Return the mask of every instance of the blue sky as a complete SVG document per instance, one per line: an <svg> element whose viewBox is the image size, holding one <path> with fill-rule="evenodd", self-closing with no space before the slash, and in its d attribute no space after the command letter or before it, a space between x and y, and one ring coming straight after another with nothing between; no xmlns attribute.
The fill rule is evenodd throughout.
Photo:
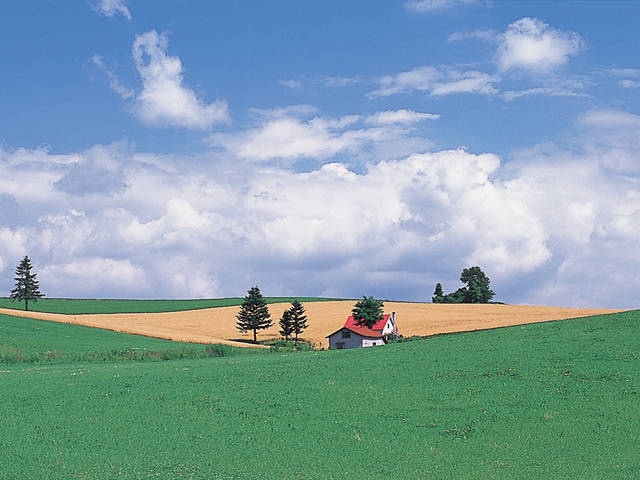
<svg viewBox="0 0 640 480"><path fill-rule="evenodd" d="M11 290L13 272L22 255L30 254L48 296L155 298L241 296L255 283L268 295L374 296L397 300L429 300L436 282L453 292L462 268L479 264L490 277L498 300L514 303L626 307L637 306L640 227L640 69L637 52L638 2L510 2L462 0L332 1L177 1L71 0L65 3L44 1L7 3L0 19L0 253L0 289Z"/></svg>

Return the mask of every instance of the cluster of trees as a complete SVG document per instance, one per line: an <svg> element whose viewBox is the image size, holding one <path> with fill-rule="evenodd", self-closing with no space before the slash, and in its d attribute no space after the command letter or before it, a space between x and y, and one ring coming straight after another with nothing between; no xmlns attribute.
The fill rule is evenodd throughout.
<svg viewBox="0 0 640 480"><path fill-rule="evenodd" d="M490 280L482 270L477 266L467 268L463 269L459 280L466 285L460 288L454 292L446 294L443 293L443 289L441 283L437 283L435 289L432 299L432 303L490 303L495 294L490 288Z"/></svg>
<svg viewBox="0 0 640 480"><path fill-rule="evenodd" d="M236 327L241 333L245 333L249 331L253 331L253 341L257 344L257 331L270 328L273 324L266 300L262 295L258 286L255 286L249 289L240 308L240 310L236 316L237 321ZM298 336L308 327L305 309L301 302L294 300L291 304L290 308L284 311L279 323L280 329L279 333L288 341L293 335L297 346L298 340Z"/></svg>

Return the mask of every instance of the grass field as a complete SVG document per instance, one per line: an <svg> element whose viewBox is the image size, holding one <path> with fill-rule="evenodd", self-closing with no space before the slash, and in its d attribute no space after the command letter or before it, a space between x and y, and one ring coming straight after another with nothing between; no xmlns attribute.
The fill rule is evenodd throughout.
<svg viewBox="0 0 640 480"><path fill-rule="evenodd" d="M126 299L72 299L50 298L45 297L35 302L30 302L29 307L30 311L73 315L84 314L148 313L170 312L211 308L240 306L244 298L200 299L176 300L148 299L144 300ZM24 303L13 301L7 297L0 297L0 308L24 310ZM264 297L269 304L275 303L290 302L295 298L283 297ZM309 297L294 297L303 302L310 301L331 301L332 299Z"/></svg>
<svg viewBox="0 0 640 480"><path fill-rule="evenodd" d="M133 359L148 359L187 358L228 355L239 353L239 349L217 344L215 349L201 344L189 344L135 335L128 335L100 329L0 315L0 364L31 363L49 363L53 362L98 360L107 361Z"/></svg>
<svg viewBox="0 0 640 480"><path fill-rule="evenodd" d="M640 311L619 314L434 337L372 349L277 354L260 352L216 358L157 361L56 361L52 363L0 365L2 431L0 435L0 478L67 479L188 478L348 479L397 478L410 479L495 478L638 479L640 430ZM52 338L75 334L65 329L79 328L62 324ZM84 351L93 347L88 336L82 345L64 347ZM22 343L35 323L25 323ZM138 342L124 337L114 342ZM36 347L47 348L48 340Z"/></svg>

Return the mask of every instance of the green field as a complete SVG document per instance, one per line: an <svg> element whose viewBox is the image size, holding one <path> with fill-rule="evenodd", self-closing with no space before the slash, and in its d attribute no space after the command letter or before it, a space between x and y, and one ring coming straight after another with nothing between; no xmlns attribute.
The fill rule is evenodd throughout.
<svg viewBox="0 0 640 480"><path fill-rule="evenodd" d="M0 363L1 400L0 479L101 479L180 478L203 479L229 478L302 479L485 479L541 478L552 479L633 479L640 473L640 311L612 315L434 337L369 349L291 353L241 353L219 358L195 358L161 361L55 359L38 363ZM46 322L25 321L22 334L15 333L23 320L10 319L15 325L0 335L3 343L12 338L14 350L56 349L75 352L128 348L174 349L173 343L146 339L63 325L49 331ZM0 326L10 321L2 316Z"/></svg>
<svg viewBox="0 0 640 480"><path fill-rule="evenodd" d="M8 316L0 314L0 364L52 363L88 361L137 360L155 360L230 355L240 353L246 350L222 345L206 345L175 342L136 335L128 335L100 329Z"/></svg>
<svg viewBox="0 0 640 480"><path fill-rule="evenodd" d="M174 300L158 300L112 299L75 299L43 298L29 304L29 311L68 314L91 314L114 313L148 313L169 312L219 307L238 306L242 304L244 299L240 297L236 298L206 299ZM268 304L284 302L288 303L295 299L302 302L323 301L332 301L337 299L310 297L264 297ZM0 308L7 308L19 310L24 310L24 303L13 301L7 297L0 297Z"/></svg>

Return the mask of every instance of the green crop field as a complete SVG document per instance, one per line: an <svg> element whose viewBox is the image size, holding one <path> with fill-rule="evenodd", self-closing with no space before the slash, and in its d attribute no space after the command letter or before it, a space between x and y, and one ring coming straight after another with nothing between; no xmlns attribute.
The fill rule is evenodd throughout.
<svg viewBox="0 0 640 480"><path fill-rule="evenodd" d="M612 315L434 337L369 349L290 353L240 353L219 358L191 358L161 361L69 359L24 363L0 363L1 400L0 469L1 479L247 479L386 479L393 478L412 479L633 479L640 473L640 311ZM109 340L98 330L93 344L90 330L79 333L67 324L45 334L33 329L42 323L12 319L15 325L0 336L16 350L56 349L74 352L141 347L162 350L168 343L116 335ZM69 335L83 337L78 343L60 338ZM25 321L22 334L15 332Z"/></svg>
<svg viewBox="0 0 640 480"><path fill-rule="evenodd" d="M242 304L243 298L232 298L183 300L165 300L77 299L43 298L37 301L29 303L29 310L41 312L69 314L133 313L146 313L167 312L231 306L238 306ZM302 302L323 301L331 301L336 299L309 297L265 297L267 303L291 302L292 300L297 299ZM7 297L0 297L0 308L6 308L24 310L24 303L13 301Z"/></svg>

